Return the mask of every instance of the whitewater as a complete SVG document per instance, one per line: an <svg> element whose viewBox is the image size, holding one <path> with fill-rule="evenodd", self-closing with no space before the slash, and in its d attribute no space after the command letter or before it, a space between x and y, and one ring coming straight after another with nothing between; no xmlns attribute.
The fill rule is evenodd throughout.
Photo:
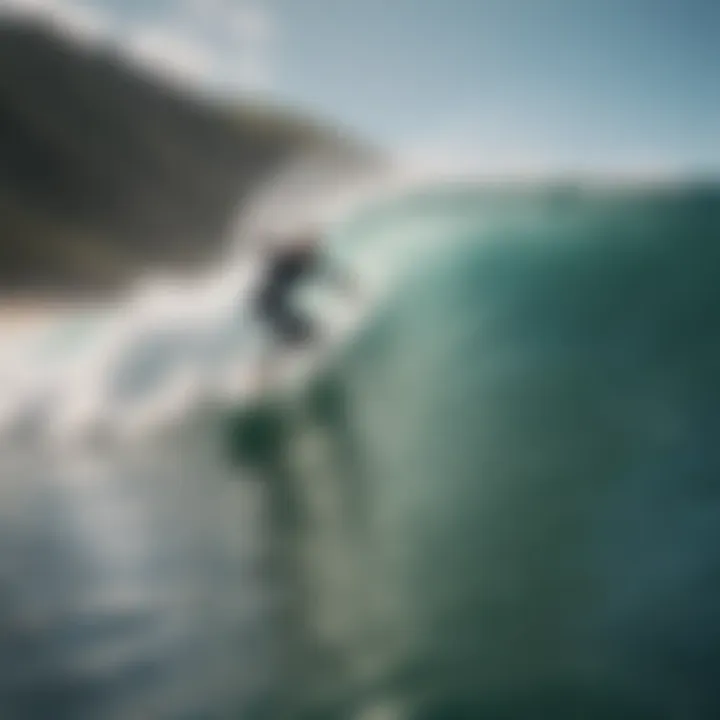
<svg viewBox="0 0 720 720"><path fill-rule="evenodd" d="M357 332L391 284L393 269L381 261L382 245L371 241L349 254L338 251L332 230L369 196L367 185L355 185L342 196L302 161L262 188L241 212L228 237L226 256L217 267L187 278L171 274L142 277L118 301L42 309L26 320L0 324L0 468L2 475L0 532L7 541L0 576L10 595L3 609L0 671L5 677L0 705L15 718L45 718L232 717L273 717L288 713L291 680L281 671L288 631L278 607L289 603L288 574L270 571L278 556L272 548L279 534L264 471L248 464L232 465L220 438L229 413L267 402L257 395L256 378L268 342L250 311L252 294L264 270L264 240L280 233L325 227L325 242L334 262L349 263L363 285L361 302L341 304L323 287L314 287L300 300L339 344ZM322 353L292 358L273 386L286 409L292 393L332 358L333 344L324 344Z"/></svg>
<svg viewBox="0 0 720 720"><path fill-rule="evenodd" d="M14 322L0 329L3 351L0 357L0 437L13 437L17 432L30 433L36 442L81 444L88 435L102 433L121 442L148 436L185 417L197 406L247 404L252 399L258 366L268 343L249 308L265 265L264 244L279 236L313 229L323 234L329 259L357 276L363 298L355 303L339 302L330 289L317 285L299 299L331 336L346 336L370 313L398 269L389 265L390 256L379 238L354 248L341 248L333 234L341 222L366 206L410 186L404 175L355 179L352 183L327 174L326 159L300 159L282 170L247 201L228 235L225 255L216 267L190 277L155 274L138 279L122 298L111 303L51 309L25 324ZM278 380L297 384L319 359L313 356L293 362Z"/></svg>

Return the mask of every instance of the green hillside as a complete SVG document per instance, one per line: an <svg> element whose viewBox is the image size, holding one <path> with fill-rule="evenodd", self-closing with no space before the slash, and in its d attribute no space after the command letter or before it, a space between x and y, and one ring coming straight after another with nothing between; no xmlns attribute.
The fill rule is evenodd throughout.
<svg viewBox="0 0 720 720"><path fill-rule="evenodd" d="M219 108L163 86L153 78L140 75L106 51L77 46L37 25L4 23L0 28L0 290L4 293L103 291L121 285L141 267L193 266L217 255L224 231L243 196L295 152L310 145L351 149L349 139L304 119L269 108L247 107Z"/></svg>

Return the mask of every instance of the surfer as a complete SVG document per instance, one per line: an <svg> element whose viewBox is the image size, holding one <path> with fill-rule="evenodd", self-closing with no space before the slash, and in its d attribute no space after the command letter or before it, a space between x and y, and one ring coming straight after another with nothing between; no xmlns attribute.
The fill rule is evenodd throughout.
<svg viewBox="0 0 720 720"><path fill-rule="evenodd" d="M323 250L319 232L307 231L277 244L270 250L265 269L255 300L255 313L261 324L268 329L271 337L280 350L293 349L317 342L320 338L320 330L312 320L294 305L294 294L303 283L312 277L326 275L330 269L333 279L345 289L354 293L356 286L349 273L340 271L337 267L330 268Z"/></svg>

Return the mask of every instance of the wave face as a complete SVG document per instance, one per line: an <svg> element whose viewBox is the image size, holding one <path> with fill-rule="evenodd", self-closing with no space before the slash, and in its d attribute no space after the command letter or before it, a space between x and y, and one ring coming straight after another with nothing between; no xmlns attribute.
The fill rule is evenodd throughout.
<svg viewBox="0 0 720 720"><path fill-rule="evenodd" d="M720 344L720 203L717 192L696 189L632 190L486 189L447 187L420 192L367 208L333 230L330 251L357 270L369 303L352 340L315 367L291 395L252 402L248 390L259 341L245 308L257 268L239 264L188 285L154 279L121 308L65 319L13 340L0 365L3 478L0 528L5 542L2 657L7 717L53 718L350 717L381 707L389 717L717 717L714 686L720 639L716 515L720 501L717 446ZM323 322L335 323L341 307L318 286L307 295Z"/></svg>
<svg viewBox="0 0 720 720"><path fill-rule="evenodd" d="M306 617L317 661L304 680L329 717L344 717L348 707L384 706L391 716L433 718L715 717L720 709L714 678L720 654L719 526L720 338L720 195L693 189L484 191L454 188L418 194L360 217L342 239L348 248L376 241L378 267L399 268L380 312L342 358L309 388L291 416L239 414L233 437L239 458L250 459L262 435L265 452L255 455L280 486L290 478L300 512L291 520L305 571Z"/></svg>

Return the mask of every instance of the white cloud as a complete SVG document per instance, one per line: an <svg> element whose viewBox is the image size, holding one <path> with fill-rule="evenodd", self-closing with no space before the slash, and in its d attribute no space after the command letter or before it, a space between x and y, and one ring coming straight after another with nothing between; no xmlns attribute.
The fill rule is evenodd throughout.
<svg viewBox="0 0 720 720"><path fill-rule="evenodd" d="M208 47L191 35L173 28L159 25L142 27L128 36L123 44L125 50L131 58L151 68L160 74L177 80L193 82L205 81L211 77L214 69L214 58Z"/></svg>
<svg viewBox="0 0 720 720"><path fill-rule="evenodd" d="M231 0L183 0L180 11L174 20L175 26L189 31L197 37L205 36L214 38L213 45L216 49L218 70L224 84L233 89L255 89L266 88L271 82L273 71L271 60L277 33L277 23L268 9L254 2Z"/></svg>
<svg viewBox="0 0 720 720"><path fill-rule="evenodd" d="M242 0L182 0L179 8L178 17L185 17L194 23L198 22L223 28L226 32L249 39L267 40L272 34L275 28L271 16L267 9L257 4Z"/></svg>

